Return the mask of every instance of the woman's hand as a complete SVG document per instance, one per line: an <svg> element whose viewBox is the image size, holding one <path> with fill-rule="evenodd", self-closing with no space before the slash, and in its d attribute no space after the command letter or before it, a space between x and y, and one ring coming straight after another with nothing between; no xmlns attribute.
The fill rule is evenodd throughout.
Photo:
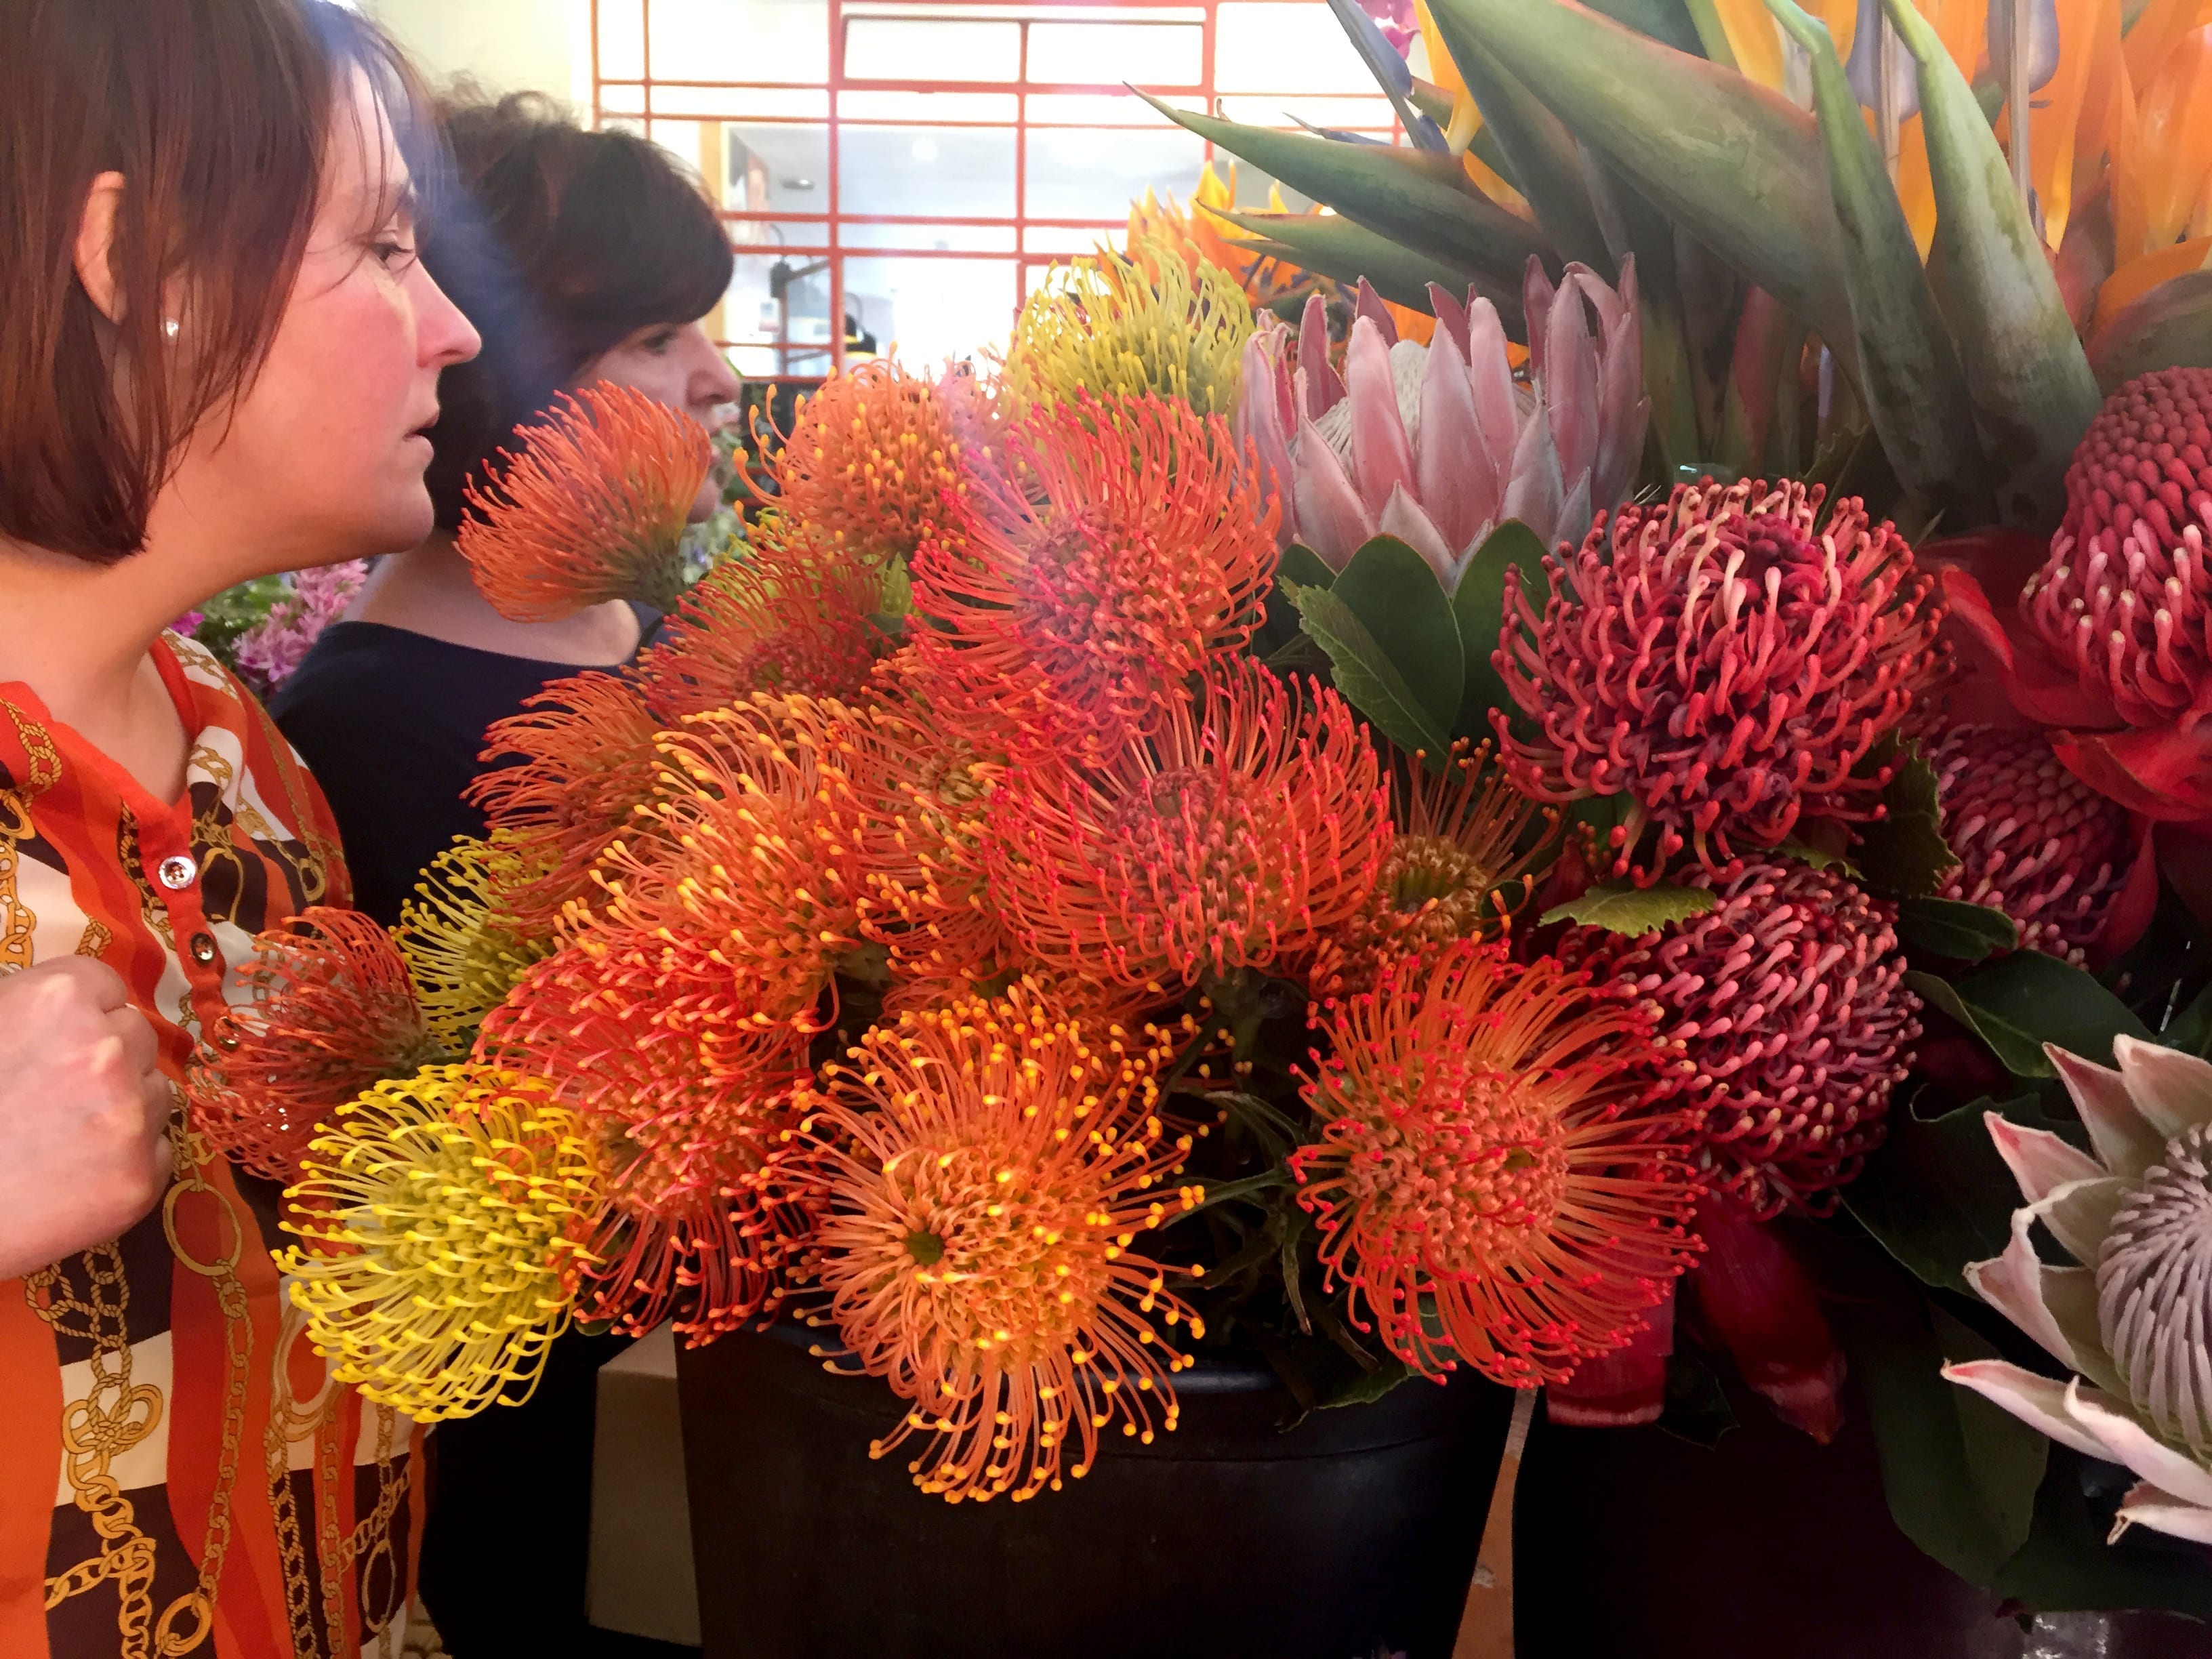
<svg viewBox="0 0 2212 1659"><path fill-rule="evenodd" d="M0 1277L18 1277L85 1248L116 1238L151 1210L165 1189L170 1170L170 1088L158 1068L158 1043L150 1023L128 1003L123 981L111 968L88 959L71 957L0 978Z"/></svg>

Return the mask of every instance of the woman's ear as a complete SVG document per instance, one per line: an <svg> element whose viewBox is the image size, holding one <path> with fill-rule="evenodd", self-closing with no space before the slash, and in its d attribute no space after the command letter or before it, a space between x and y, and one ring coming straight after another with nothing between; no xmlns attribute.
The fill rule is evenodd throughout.
<svg viewBox="0 0 2212 1659"><path fill-rule="evenodd" d="M125 183L121 173L109 170L96 176L90 185L82 212L74 249L74 262L78 280L94 306L112 322L121 321L122 298L112 260L118 217Z"/></svg>

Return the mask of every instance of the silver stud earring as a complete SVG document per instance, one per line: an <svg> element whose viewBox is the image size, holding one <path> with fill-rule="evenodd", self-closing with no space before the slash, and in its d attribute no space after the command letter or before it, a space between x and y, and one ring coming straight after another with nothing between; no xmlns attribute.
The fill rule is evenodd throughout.
<svg viewBox="0 0 2212 1659"><path fill-rule="evenodd" d="M166 337L171 340L176 339L180 332L180 321L174 318L167 318L163 324L163 331Z"/></svg>

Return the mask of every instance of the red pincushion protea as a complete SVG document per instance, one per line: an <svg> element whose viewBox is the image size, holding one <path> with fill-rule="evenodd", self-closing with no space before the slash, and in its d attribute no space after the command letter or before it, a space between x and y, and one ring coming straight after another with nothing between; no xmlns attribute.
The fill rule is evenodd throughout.
<svg viewBox="0 0 2212 1659"><path fill-rule="evenodd" d="M870 1449L881 1456L917 1434L931 1439L909 1467L921 1489L955 1502L1059 1489L1069 1447L1079 1449L1069 1478L1082 1477L1094 1462L1099 1431L1114 1426L1146 1443L1178 1420L1170 1376L1189 1364L1168 1337L1185 1320L1194 1340L1202 1324L1166 1287L1166 1269L1133 1249L1138 1237L1200 1202L1200 1188L1173 1185L1192 1143L1162 1118L1158 1074L1174 1050L1156 1030L1140 1036L1057 1016L1020 985L1000 999L904 1016L871 1030L846 1065L831 1065L794 1161L811 1171L821 1212L809 1267L857 1370L882 1377L909 1407L899 1426Z"/></svg>
<svg viewBox="0 0 2212 1659"><path fill-rule="evenodd" d="M301 1159L318 1131L344 1104L380 1081L404 1078L447 1057L427 1028L404 960L390 936L374 921L356 912L315 907L255 937L255 961L240 974L253 999L217 1019L186 1079L188 1121L214 1147L258 1176L289 1184L300 1179Z"/></svg>
<svg viewBox="0 0 2212 1659"><path fill-rule="evenodd" d="M1683 1115L1664 1104L1665 1072L1645 1014L1626 1001L1593 994L1586 981L1547 958L1518 967L1498 947L1466 940L1391 965L1375 990L1333 1006L1324 1021L1330 1054L1304 1092L1322 1127L1321 1140L1294 1152L1289 1164L1323 1237L1321 1258L1395 1357L1424 1376L1439 1376L1462 1361L1503 1384L1522 1389L1567 1377L1583 1360L1623 1347L1693 1256L1696 1247L1686 1225L1695 1204Z"/></svg>
<svg viewBox="0 0 2212 1659"><path fill-rule="evenodd" d="M1554 949L1561 960L1656 1007L1660 1040L1680 1052L1686 1104L1700 1112L1699 1178L1761 1220L1790 1209L1825 1214L1882 1139L1892 1091L1905 1076L1918 1028L1918 1000L1902 983L1906 964L1897 953L1893 906L1869 897L1838 874L1802 865L1755 861L1724 879L1696 871L1686 879L1717 893L1716 908L1633 939L1592 926L1570 929Z"/></svg>
<svg viewBox="0 0 2212 1659"><path fill-rule="evenodd" d="M506 464L484 490L470 485L466 498L474 513L461 526L457 544L484 597L505 617L525 622L556 619L611 599L635 599L671 610L683 591L682 543L691 507L713 464L713 445L692 417L629 387L602 383L559 398L559 405L542 424L519 428L522 452L501 451Z"/></svg>
<svg viewBox="0 0 2212 1659"><path fill-rule="evenodd" d="M1553 592L1539 616L1517 572L1508 575L1506 623L1495 660L1514 700L1540 729L1532 740L1513 738L1504 711L1493 712L1507 768L1523 792L1553 803L1626 793L1631 804L1625 824L1613 831L1614 874L1627 872L1646 824L1659 828L1655 869L1687 845L1707 870L1726 872L1747 848L1773 848L1789 837L1802 815L1858 822L1878 817L1888 771L1861 764L1946 670L1936 635L1942 616L1907 545L1889 525L1872 526L1856 499L1844 500L1820 525L1821 489L1749 482L1678 487L1663 506L1626 506L1594 528L1577 554L1546 559Z"/></svg>
<svg viewBox="0 0 2212 1659"><path fill-rule="evenodd" d="M1157 992L1300 954L1359 911L1390 848L1391 831L1379 760L1364 732L1335 691L1315 688L1297 698L1267 672L1241 658L1213 671L1195 700L1171 704L1155 738L1133 744L1093 771L1039 764L1015 769L987 807L984 851L992 901L1024 949L1050 969Z"/></svg>
<svg viewBox="0 0 2212 1659"><path fill-rule="evenodd" d="M667 641L645 653L638 670L655 715L672 726L682 715L728 706L757 691L848 698L860 694L888 639L874 617L884 609L884 568L830 545L826 533L772 514L754 530L747 556L724 561L687 592L669 623Z"/></svg>
<svg viewBox="0 0 2212 1659"><path fill-rule="evenodd" d="M1073 403L1040 409L1011 430L1005 446L1012 483L975 491L946 538L923 545L915 564L915 610L931 624L915 632L921 666L946 690L949 713L965 706L988 711L1006 724L998 735L1026 750L1097 763L1111 757L1182 695L1189 679L1248 641L1275 565L1275 503L1258 498L1245 483L1225 422L1159 397L1102 401L1080 393Z"/></svg>
<svg viewBox="0 0 2212 1659"><path fill-rule="evenodd" d="M658 747L658 724L635 681L603 673L589 672L553 683L523 705L527 712L495 722L486 733L485 757L505 761L470 784L466 798L484 811L493 832L501 832L525 878L498 894L503 915L524 940L547 938L568 902L591 895L590 872L602 852L633 823L639 807L653 797L663 767Z"/></svg>
<svg viewBox="0 0 2212 1659"><path fill-rule="evenodd" d="M960 422L932 381L908 373L890 360L876 360L828 380L801 404L788 439L775 453L770 465L778 489L775 499L790 515L813 526L848 556L880 562L914 556L916 548L939 535L964 489Z"/></svg>
<svg viewBox="0 0 2212 1659"><path fill-rule="evenodd" d="M2020 945L2080 964L2093 947L2106 957L2133 939L2109 937L2114 922L2123 935L2142 931L2133 915L2114 915L2128 890L2142 840L2138 824L2124 808L2095 793L2063 767L2043 732L1972 725L1946 728L1929 749L1928 759L1938 775L1942 834L1960 862L1947 876L1940 896L1990 906L2005 913L2020 928Z"/></svg>

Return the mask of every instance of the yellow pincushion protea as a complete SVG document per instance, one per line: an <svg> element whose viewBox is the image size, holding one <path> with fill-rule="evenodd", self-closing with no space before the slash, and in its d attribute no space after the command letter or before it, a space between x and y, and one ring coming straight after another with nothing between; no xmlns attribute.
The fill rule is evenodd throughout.
<svg viewBox="0 0 2212 1659"><path fill-rule="evenodd" d="M336 1125L313 1142L284 1225L305 1242L278 1258L318 1352L335 1357L337 1380L359 1386L364 1396L425 1422L471 1416L495 1403L520 1404L534 1390L549 1346L570 1322L572 1270L592 1259L569 1235L601 1204L601 1178L575 1117L553 1103L544 1082L483 1066L428 1066L411 1079L383 1082L339 1109Z"/></svg>
<svg viewBox="0 0 2212 1659"><path fill-rule="evenodd" d="M1185 400L1201 414L1227 416L1235 410L1241 381L1240 354L1255 323L1238 277L1207 261L1187 262L1176 249L1139 237L1127 256L1107 250L1057 270L1023 307L1005 362L1003 387L1013 411L1072 401L1079 391L1101 398L1137 398L1152 392Z"/></svg>
<svg viewBox="0 0 2212 1659"><path fill-rule="evenodd" d="M536 937L502 914L499 897L538 874L507 832L495 831L490 839L462 838L434 859L412 897L404 902L396 937L410 970L427 1028L451 1054L466 1054L488 1012L504 1000L530 967L551 952L552 940Z"/></svg>

